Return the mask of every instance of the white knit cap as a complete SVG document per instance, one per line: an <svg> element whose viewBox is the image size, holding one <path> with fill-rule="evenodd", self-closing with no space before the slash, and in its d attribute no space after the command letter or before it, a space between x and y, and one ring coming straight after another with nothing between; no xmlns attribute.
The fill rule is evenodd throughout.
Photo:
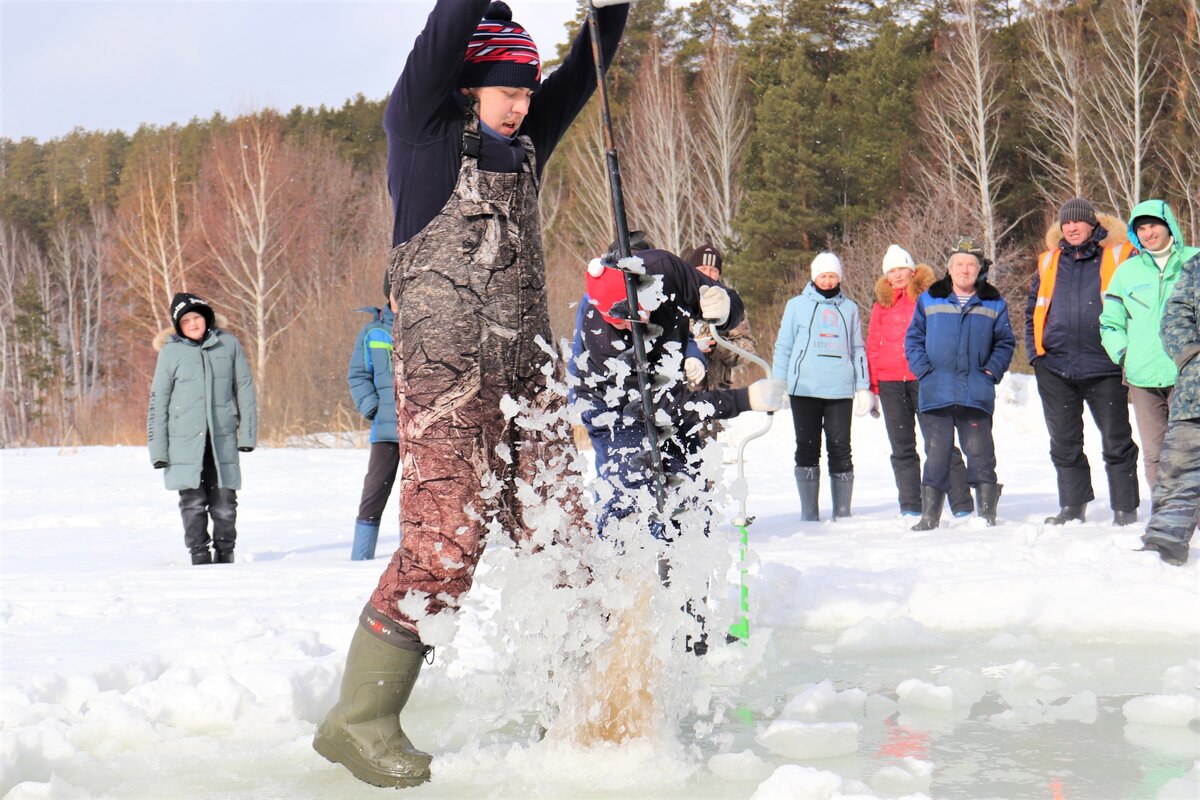
<svg viewBox="0 0 1200 800"><path fill-rule="evenodd" d="M890 244L883 259L882 266L883 273L886 275L892 269L900 268L915 269L914 261L908 251L896 244Z"/></svg>
<svg viewBox="0 0 1200 800"><path fill-rule="evenodd" d="M836 254L829 252L821 252L813 260L811 266L811 277L814 279L819 275L823 273L834 273L838 276L839 281L843 279L844 275L842 262Z"/></svg>

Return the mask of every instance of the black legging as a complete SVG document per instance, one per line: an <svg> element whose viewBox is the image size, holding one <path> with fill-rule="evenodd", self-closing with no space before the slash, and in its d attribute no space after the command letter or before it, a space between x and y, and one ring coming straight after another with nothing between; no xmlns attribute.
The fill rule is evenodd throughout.
<svg viewBox="0 0 1200 800"><path fill-rule="evenodd" d="M853 473L851 451L851 425L853 404L852 399L828 399L789 395L796 438L795 465L801 467L819 467L822 429L825 433L829 474Z"/></svg>

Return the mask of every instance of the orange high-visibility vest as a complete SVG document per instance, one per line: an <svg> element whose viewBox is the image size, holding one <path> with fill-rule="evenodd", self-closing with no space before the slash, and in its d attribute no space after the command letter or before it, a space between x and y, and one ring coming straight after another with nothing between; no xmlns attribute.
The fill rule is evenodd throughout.
<svg viewBox="0 0 1200 800"><path fill-rule="evenodd" d="M1043 334L1056 280L1057 266L1061 251L1056 247L1039 255L1038 267L1040 279L1039 289L1033 314L1034 341L1037 355L1044 355ZM1129 242L1123 242L1118 245L1103 247L1100 271L1100 290L1102 299L1113 274L1120 264L1136 251Z"/></svg>

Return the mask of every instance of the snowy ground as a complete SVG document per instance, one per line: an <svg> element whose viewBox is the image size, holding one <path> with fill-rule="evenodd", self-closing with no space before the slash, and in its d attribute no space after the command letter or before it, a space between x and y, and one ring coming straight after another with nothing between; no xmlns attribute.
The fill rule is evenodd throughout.
<svg viewBox="0 0 1200 800"><path fill-rule="evenodd" d="M882 420L855 420L855 518L800 524L791 472L791 424L784 414L768 437L749 446L752 632L749 645L719 646L703 660L676 651L663 668L687 676L689 693L676 704L669 729L622 747L578 747L550 735L540 743L488 638L478 634L509 608L500 579L513 552L501 542L488 551L456 641L423 673L404 720L416 744L435 753L433 782L405 797L831 798L870 797L1117 799L1200 798L1200 556L1181 570L1134 550L1140 530L1112 528L1094 429L1087 436L1097 494L1089 523L1054 529L1040 522L1057 504L1037 392L1027 378L1013 375L1002 386L996 426L1002 496L998 528L974 519L945 522L939 531L915 535L898 516ZM384 564L347 560L365 449L263 449L245 457L237 565L197 568L187 563L175 502L140 448L0 450L0 797L342 798L390 795L357 782L310 750L313 727L332 703L355 618ZM381 553L398 538L392 505L381 538ZM761 423L739 419L730 440Z"/></svg>

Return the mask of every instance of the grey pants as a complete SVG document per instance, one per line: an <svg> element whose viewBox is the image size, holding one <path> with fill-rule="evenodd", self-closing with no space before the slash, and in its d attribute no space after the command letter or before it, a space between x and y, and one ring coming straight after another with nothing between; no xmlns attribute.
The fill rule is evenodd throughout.
<svg viewBox="0 0 1200 800"><path fill-rule="evenodd" d="M1152 515L1142 539L1168 538L1188 543L1200 521L1200 419L1171 421L1166 434L1162 453L1160 478L1153 492Z"/></svg>
<svg viewBox="0 0 1200 800"><path fill-rule="evenodd" d="M1167 429L1170 399L1173 393L1173 387L1149 388L1130 386L1131 398L1143 456L1144 470L1148 487L1153 492L1157 478L1159 463L1165 434Z"/></svg>

